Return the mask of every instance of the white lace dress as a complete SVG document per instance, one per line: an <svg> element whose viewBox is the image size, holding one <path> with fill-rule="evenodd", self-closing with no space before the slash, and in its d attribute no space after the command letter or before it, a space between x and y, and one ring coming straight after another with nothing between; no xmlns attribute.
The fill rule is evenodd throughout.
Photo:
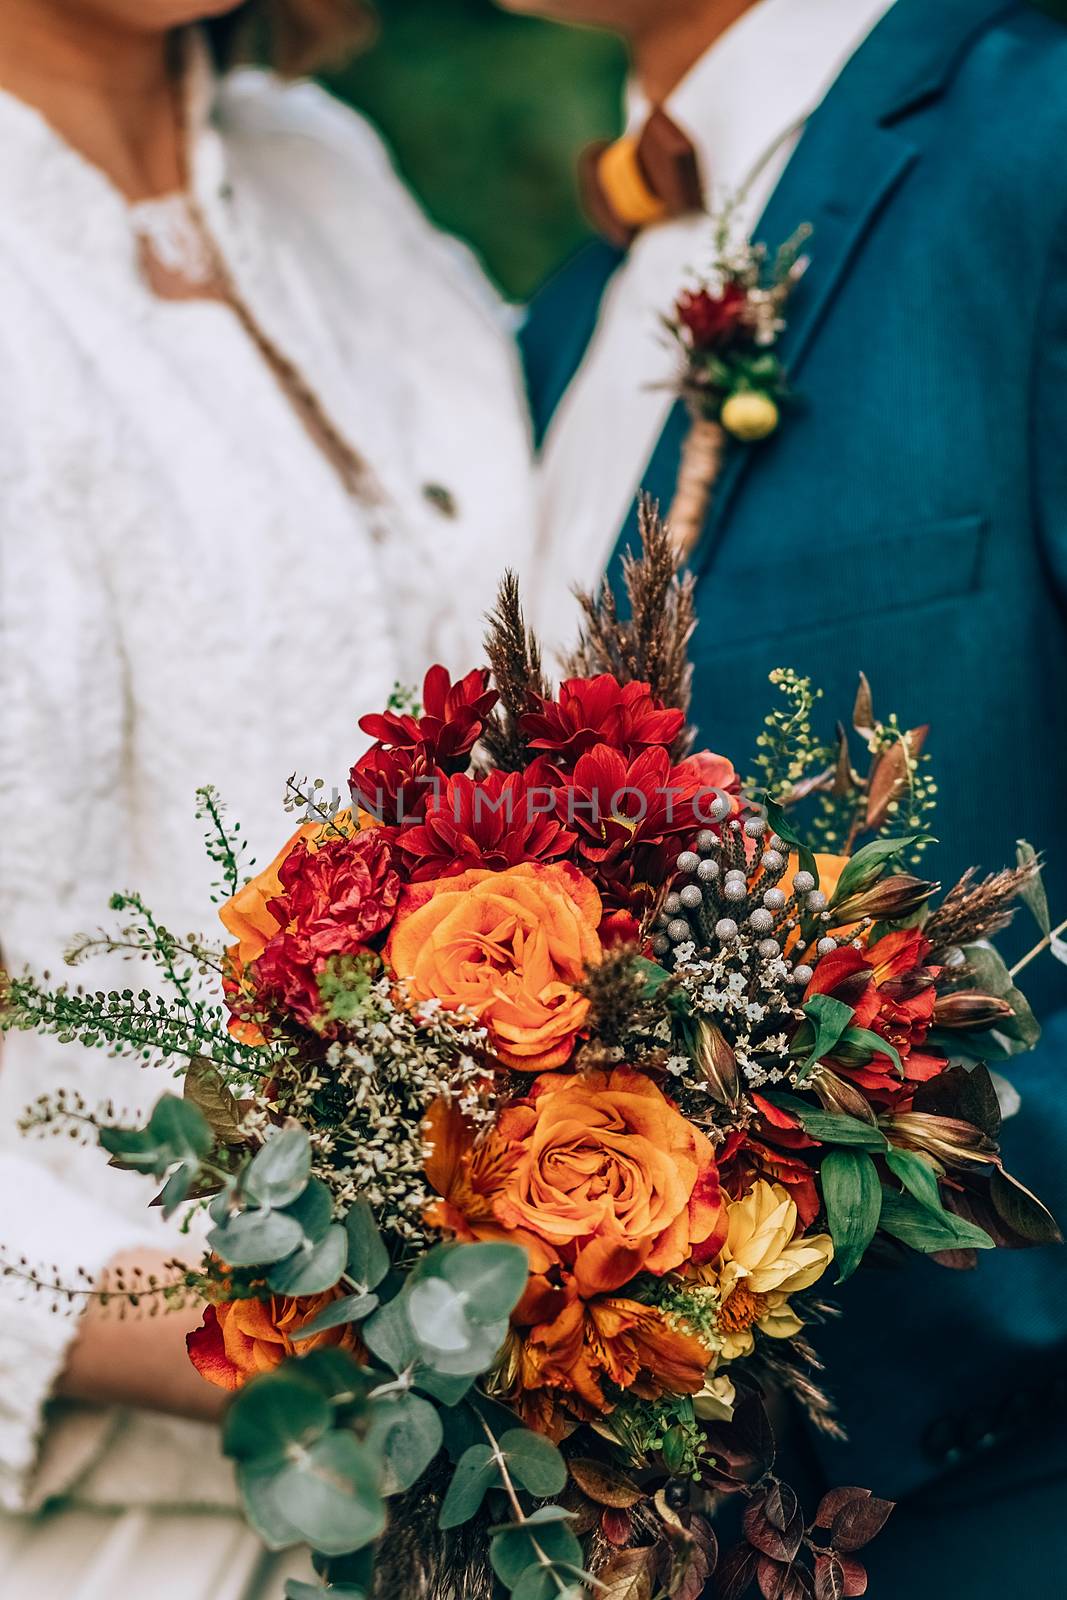
<svg viewBox="0 0 1067 1600"><path fill-rule="evenodd" d="M374 133L318 90L245 72L216 87L200 64L192 85L190 159L193 198L241 307L153 295L141 270L134 223L122 198L27 106L0 94L0 945L7 967L57 968L67 936L102 922L113 889L138 888L164 921L183 930L207 924L211 875L192 810L196 785L216 783L264 863L291 826L279 803L291 771L342 785L361 744L355 721L434 659L470 665L501 564L523 565L527 546L527 441L515 361L496 308L462 251L434 233L394 175ZM233 1491L210 1430L154 1418L46 1406L76 1326L0 1280L0 1523L0 1595L5 1600L89 1600L142 1591L160 1600L277 1600L283 1578L230 1511ZM158 1090L135 1066L19 1034L0 1046L0 1240L8 1257L95 1271L122 1248L166 1242L145 1212L142 1187L77 1146L22 1141L15 1126L25 1103L61 1084L138 1109ZM264 339L364 472L354 493L263 355ZM139 973L89 972L92 986L137 981Z"/></svg>

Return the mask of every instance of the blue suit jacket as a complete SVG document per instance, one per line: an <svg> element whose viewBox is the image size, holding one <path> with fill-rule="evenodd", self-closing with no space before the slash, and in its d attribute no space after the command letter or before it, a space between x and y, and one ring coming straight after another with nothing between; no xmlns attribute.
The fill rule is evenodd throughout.
<svg viewBox="0 0 1067 1600"><path fill-rule="evenodd" d="M695 642L695 714L705 741L744 765L770 696L766 674L778 664L796 667L825 687L827 715L849 708L860 667L871 677L877 706L932 725L930 748L940 787L938 872L949 882L969 863L1001 867L1024 835L1047 852L1052 907L1067 911L1067 406L1067 28L1019 0L899 0L815 113L757 231L773 249L804 221L813 223L812 266L796 295L783 350L799 403L768 444L732 448L694 558L700 626ZM982 1573L942 1569L921 1525L910 1547L905 1516L883 1542L919 1593L988 1594L1029 1592L1018 1566L1000 1580L982 1523L947 1509L946 1495L976 1506L1032 1472L1060 1472L1066 1464L1063 1363L1067 1352L1067 1249L985 1255L976 1274L951 1274L921 1261L898 1273L867 1273L839 1293L847 1318L820 1335L852 1443L820 1447L828 1476L941 1506L936 1535L963 1516L952 1557L979 1549ZM524 337L535 422L542 432L581 359L619 253L596 244L552 282L533 306ZM1067 1216L1067 1023L1054 1021L1040 1052L1015 1069L1025 1108L1004 1133L1013 1168ZM679 404L664 430L642 480L653 496L670 503L687 421ZM1027 985L1044 1013L1067 1005L1067 972L1047 958ZM1056 1558L1046 1541L1028 1545L1031 1558L1067 1565L1067 1519L1060 1517ZM632 516L619 548L635 540ZM680 285L663 284L666 305Z"/></svg>

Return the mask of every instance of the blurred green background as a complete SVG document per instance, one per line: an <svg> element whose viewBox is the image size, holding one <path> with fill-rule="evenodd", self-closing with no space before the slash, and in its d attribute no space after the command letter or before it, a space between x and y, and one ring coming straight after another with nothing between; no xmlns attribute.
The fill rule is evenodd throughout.
<svg viewBox="0 0 1067 1600"><path fill-rule="evenodd" d="M472 242L507 294L522 300L586 236L575 187L575 158L585 143L617 132L624 64L621 48L607 36L506 14L486 0L376 0L381 20L380 39L370 52L327 80L331 88L371 117L388 139L402 170L438 222Z"/></svg>

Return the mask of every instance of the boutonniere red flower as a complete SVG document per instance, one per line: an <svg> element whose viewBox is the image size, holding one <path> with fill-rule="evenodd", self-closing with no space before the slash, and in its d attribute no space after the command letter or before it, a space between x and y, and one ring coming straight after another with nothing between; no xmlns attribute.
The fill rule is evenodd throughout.
<svg viewBox="0 0 1067 1600"><path fill-rule="evenodd" d="M688 555L698 540L723 461L727 436L749 444L765 439L777 430L787 389L785 368L776 349L786 325L785 312L790 295L809 265L801 251L812 230L805 225L771 258L765 245L734 240L729 208L715 227L715 260L708 276L681 292L665 324L684 357L676 392L686 401L691 419L669 521L676 547Z"/></svg>

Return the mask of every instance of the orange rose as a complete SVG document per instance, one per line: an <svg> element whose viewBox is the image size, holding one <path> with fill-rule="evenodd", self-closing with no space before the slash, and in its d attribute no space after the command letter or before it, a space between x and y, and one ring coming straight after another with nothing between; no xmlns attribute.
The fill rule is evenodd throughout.
<svg viewBox="0 0 1067 1600"><path fill-rule="evenodd" d="M394 927L385 949L385 959L416 1000L438 999L447 1009L464 1009L476 1015L489 1032L496 1053L505 1064L528 1073L560 1066L570 1058L589 1006L576 989L589 967L602 959L597 929L602 915L597 890L579 871L567 865L525 863L500 872L476 869L410 886L401 896Z"/></svg>
<svg viewBox="0 0 1067 1600"><path fill-rule="evenodd" d="M338 1290L301 1298L274 1296L266 1301L247 1299L205 1306L203 1325L187 1336L188 1357L202 1378L221 1388L234 1391L255 1375L272 1370L288 1357L328 1345L351 1351L359 1347L357 1331L351 1324L330 1329L297 1344L292 1338L338 1296Z"/></svg>
<svg viewBox="0 0 1067 1600"><path fill-rule="evenodd" d="M546 1075L536 1082L529 1100L505 1108L498 1122L499 1137L517 1148L517 1156L494 1203L495 1215L506 1227L531 1233L555 1247L572 1271L579 1294L585 1297L615 1291L642 1271L662 1276L690 1259L696 1247L718 1248L724 1217L713 1150L708 1138L679 1112L650 1079L629 1067L576 1077Z"/></svg>

